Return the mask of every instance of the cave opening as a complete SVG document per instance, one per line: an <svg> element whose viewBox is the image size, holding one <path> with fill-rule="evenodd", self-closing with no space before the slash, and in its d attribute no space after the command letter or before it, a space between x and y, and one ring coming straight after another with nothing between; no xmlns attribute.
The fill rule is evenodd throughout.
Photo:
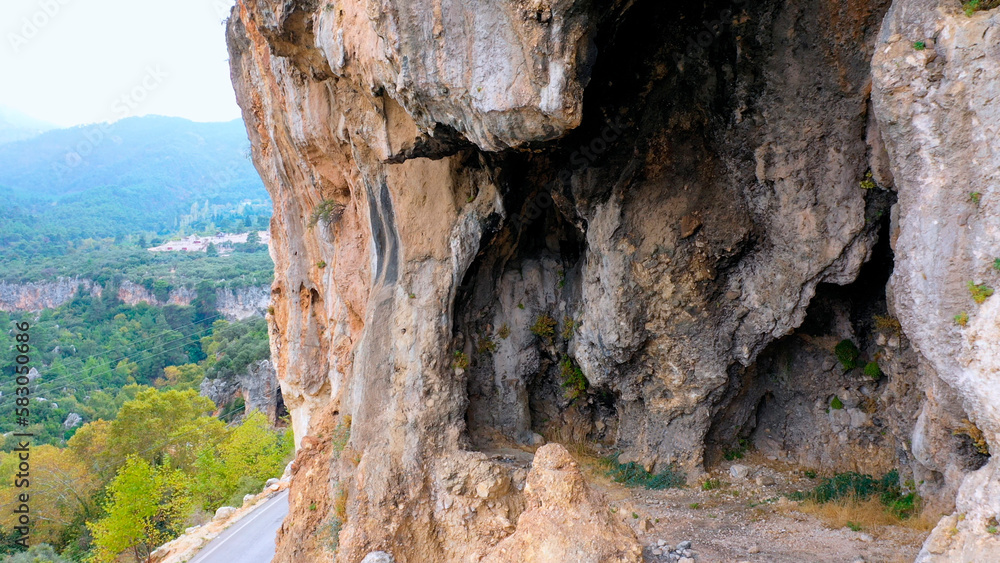
<svg viewBox="0 0 1000 563"><path fill-rule="evenodd" d="M915 379L917 374L888 368L902 337L898 322L889 315L886 292L894 261L890 241L889 209L895 200L893 192L883 191L867 196L866 220L877 225L877 239L867 260L852 283L845 285L819 283L801 325L792 333L770 344L751 366L731 368L729 393L716 415L706 440L706 463L711 466L725 459L736 459L751 449L770 461L781 461L807 468L839 472L852 471L880 475L899 466L898 428L905 423L896 410L885 408L885 403L897 401L903 390L913 395L913 383L899 378Z"/></svg>

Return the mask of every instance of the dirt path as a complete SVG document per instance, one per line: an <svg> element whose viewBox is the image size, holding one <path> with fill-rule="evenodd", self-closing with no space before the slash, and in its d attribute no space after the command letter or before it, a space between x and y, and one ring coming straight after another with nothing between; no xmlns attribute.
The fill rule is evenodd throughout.
<svg viewBox="0 0 1000 563"><path fill-rule="evenodd" d="M613 509L635 529L645 547L646 560L655 563L672 561L667 550L683 541L690 541L694 560L699 563L767 562L772 563L850 563L864 561L868 563L912 562L928 532L925 526L869 525L856 532L846 527L833 529L829 521L798 511L799 504L781 496L793 491L810 489L819 483L789 468L783 468L759 459L735 461L752 469L747 479L734 478L728 471L733 462L727 462L710 473L708 477L719 481L719 488L703 491L698 483L689 483L688 488L657 491L638 488L626 488L609 480L596 460L587 460L581 464L589 470L591 484L607 496Z"/></svg>

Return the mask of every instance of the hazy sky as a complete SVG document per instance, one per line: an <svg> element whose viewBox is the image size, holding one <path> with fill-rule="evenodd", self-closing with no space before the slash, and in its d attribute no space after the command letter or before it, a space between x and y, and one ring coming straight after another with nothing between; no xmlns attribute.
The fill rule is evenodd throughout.
<svg viewBox="0 0 1000 563"><path fill-rule="evenodd" d="M227 121L240 116L230 82L223 22L234 0L3 0L0 4L0 104L63 127L148 114L177 116L199 121Z"/></svg>

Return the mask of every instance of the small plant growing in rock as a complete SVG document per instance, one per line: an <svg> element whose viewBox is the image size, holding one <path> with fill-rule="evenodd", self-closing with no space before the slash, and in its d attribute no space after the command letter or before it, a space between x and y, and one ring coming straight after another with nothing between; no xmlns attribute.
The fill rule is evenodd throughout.
<svg viewBox="0 0 1000 563"><path fill-rule="evenodd" d="M982 195L980 192L974 192L970 193L970 200L973 204L977 206L980 204Z"/></svg>
<svg viewBox="0 0 1000 563"><path fill-rule="evenodd" d="M325 268L327 264L326 262L321 260L316 264L317 268L322 269L324 269Z"/></svg>
<svg viewBox="0 0 1000 563"><path fill-rule="evenodd" d="M523 302L519 302L517 306L519 308L517 309L524 310L525 308Z"/></svg>
<svg viewBox="0 0 1000 563"><path fill-rule="evenodd" d="M691 503L688 505L690 509L698 509L701 507L700 503L694 502L696 503Z"/></svg>
<svg viewBox="0 0 1000 563"><path fill-rule="evenodd" d="M352 421L351 415L344 415L333 431L331 438L331 447L336 457L339 458L339 455L344 449L349 440Z"/></svg>
<svg viewBox="0 0 1000 563"><path fill-rule="evenodd" d="M992 266L994 270L1000 272L1000 258L996 258L994 261Z"/></svg>
<svg viewBox="0 0 1000 563"><path fill-rule="evenodd" d="M869 377L873 379L878 379L882 377L883 373L877 361L871 361L866 364L863 369L864 374Z"/></svg>
<svg viewBox="0 0 1000 563"><path fill-rule="evenodd" d="M308 225L310 228L315 226L321 221L329 225L333 225L339 222L346 207L344 204L339 203L332 199L329 199L321 201L314 210L312 214Z"/></svg>
<svg viewBox="0 0 1000 563"><path fill-rule="evenodd" d="M862 189L867 190L873 189L877 187L877 185L873 178L872 171L867 171L864 179L858 184Z"/></svg>
<svg viewBox="0 0 1000 563"><path fill-rule="evenodd" d="M659 490L671 488L680 488L686 485L686 477L676 466L672 464L658 474L652 474L636 462L620 463L618 459L620 454L615 454L601 459L601 464L608 469L607 474L612 480L627 487L635 487L639 486L649 489Z"/></svg>
<svg viewBox="0 0 1000 563"><path fill-rule="evenodd" d="M963 327L967 325L969 320L969 317L968 313L963 311L955 315L954 320L956 324Z"/></svg>
<svg viewBox="0 0 1000 563"><path fill-rule="evenodd" d="M334 496L334 503L333 507L334 513L342 522L347 520L346 508L348 497L347 492L341 484L338 484Z"/></svg>
<svg viewBox="0 0 1000 563"><path fill-rule="evenodd" d="M892 316L886 315L873 315L874 327L878 330L889 333L901 334L902 330L900 321Z"/></svg>
<svg viewBox="0 0 1000 563"><path fill-rule="evenodd" d="M413 293L409 293L408 296L409 299L415 299L416 297L417 296Z"/></svg>
<svg viewBox="0 0 1000 563"><path fill-rule="evenodd" d="M531 326L530 330L534 335L548 339L550 341L554 338L557 325L557 320L546 314L542 314L537 317L535 323Z"/></svg>
<svg viewBox="0 0 1000 563"><path fill-rule="evenodd" d="M926 50L925 49L927 44L923 41L917 41L913 43L913 48L918 51Z"/></svg>
<svg viewBox="0 0 1000 563"><path fill-rule="evenodd" d="M977 11L993 9L993 8L1000 7L1000 0L971 0L963 3L963 9L966 15L970 17Z"/></svg>
<svg viewBox="0 0 1000 563"><path fill-rule="evenodd" d="M984 284L976 284L972 281L969 281L967 285L973 299L977 304L981 304L994 293L994 289Z"/></svg>
<svg viewBox="0 0 1000 563"><path fill-rule="evenodd" d="M814 470L805 470L803 473L805 477L811 479L815 479L817 476L817 472Z"/></svg>
<svg viewBox="0 0 1000 563"><path fill-rule="evenodd" d="M477 342L477 353L481 355L493 354L497 349L497 343L488 335L481 336Z"/></svg>
<svg viewBox="0 0 1000 563"><path fill-rule="evenodd" d="M849 521L845 524L850 530L856 532L860 532L863 528L860 524L853 522Z"/></svg>
<svg viewBox="0 0 1000 563"><path fill-rule="evenodd" d="M837 410L843 409L844 405L842 401L836 396L834 396L830 403L830 408Z"/></svg>
<svg viewBox="0 0 1000 563"><path fill-rule="evenodd" d="M339 546L339 534L343 526L343 522L335 516L331 516L318 530L318 537L325 541L329 550L335 553Z"/></svg>
<svg viewBox="0 0 1000 563"><path fill-rule="evenodd" d="M994 515L986 521L986 531L991 535L997 535L1000 531L1000 523Z"/></svg>
<svg viewBox="0 0 1000 563"><path fill-rule="evenodd" d="M846 371L859 367L859 363L860 351L854 343L848 339L844 339L835 346L834 352L838 360Z"/></svg>
<svg viewBox="0 0 1000 563"><path fill-rule="evenodd" d="M312 502L309 506L309 510L311 511L315 511L317 510L317 506L315 502Z"/></svg>
<svg viewBox="0 0 1000 563"><path fill-rule="evenodd" d="M568 356L563 356L560 362L562 386L567 389L567 397L572 400L576 399L586 393L589 383L579 366Z"/></svg>
<svg viewBox="0 0 1000 563"><path fill-rule="evenodd" d="M749 438L739 438L736 448L727 449L724 453L724 459L731 461L741 459L744 457L751 444Z"/></svg>
<svg viewBox="0 0 1000 563"><path fill-rule="evenodd" d="M468 356L463 352L459 350L455 350L453 357L453 368L458 369L467 369L470 364Z"/></svg>
<svg viewBox="0 0 1000 563"><path fill-rule="evenodd" d="M577 323L571 317L567 316L563 318L563 327L561 335L564 340L570 340L574 333Z"/></svg>
<svg viewBox="0 0 1000 563"><path fill-rule="evenodd" d="M273 316L275 312L275 308L272 306L268 306L267 308L267 312L268 314Z"/></svg>
<svg viewBox="0 0 1000 563"><path fill-rule="evenodd" d="M969 437L977 452L983 455L989 455L988 444L982 431L972 422L968 419L963 419L960 427L951 433L956 436L963 435Z"/></svg>
<svg viewBox="0 0 1000 563"><path fill-rule="evenodd" d="M497 333L500 339L507 339L510 335L511 331L507 323L503 323Z"/></svg>
<svg viewBox="0 0 1000 563"><path fill-rule="evenodd" d="M707 479L702 483L701 488L704 491L708 491L718 489L722 487L723 483L718 479Z"/></svg>
<svg viewBox="0 0 1000 563"><path fill-rule="evenodd" d="M819 504L837 501L862 502L876 496L888 513L901 520L909 518L918 513L921 505L921 498L914 492L905 493L899 482L899 473L894 469L877 479L869 475L852 472L840 473L825 479L810 491L802 491L790 493L787 498L798 501L809 501Z"/></svg>

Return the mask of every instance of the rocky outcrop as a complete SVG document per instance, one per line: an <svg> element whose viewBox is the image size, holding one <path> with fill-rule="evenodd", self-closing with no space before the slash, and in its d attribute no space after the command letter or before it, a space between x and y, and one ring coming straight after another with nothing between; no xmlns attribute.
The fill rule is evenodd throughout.
<svg viewBox="0 0 1000 563"><path fill-rule="evenodd" d="M1000 116L1000 50L1000 17L995 10L965 15L957 4L927 0L897 0L884 21L873 61L873 99L899 195L898 209L894 211L896 264L890 284L893 305L905 331L918 351L924 368L941 380L921 412L914 445L927 465L938 471L951 488L960 487L956 503L957 517L943 520L924 546L919 561L983 561L1000 559L1000 542L987 530L1000 515L996 458L972 474L957 470L953 461L933 447L936 429L951 426L959 432L962 417L978 428L993 454L1000 434L1000 391L995 380L1000 360L1000 303L987 295L1000 281L995 264L1000 233L1000 153L996 144Z"/></svg>
<svg viewBox="0 0 1000 563"><path fill-rule="evenodd" d="M631 529L613 516L607 508L607 501L591 491L585 482L574 460L564 448L556 444L549 444L537 449L525 488L527 507L518 520L516 532L499 543L492 553L481 561L485 563L519 563L523 561L572 561L582 563L638 563L643 561L642 551L637 539Z"/></svg>
<svg viewBox="0 0 1000 563"><path fill-rule="evenodd" d="M245 401L245 412L258 411L266 415L273 424L286 413L274 367L270 360L261 360L249 366L246 371L232 379L203 379L200 388L200 394L210 399L219 407L232 403L235 398L239 396Z"/></svg>
<svg viewBox="0 0 1000 563"><path fill-rule="evenodd" d="M937 133L916 92L931 92L913 73L945 68L929 62L944 44L926 23L920 52L898 27L953 16L921 0L822 3L785 2L672 4L657 2L436 3L419 0L351 0L334 4L241 0L227 23L232 75L258 168L275 202L271 250L276 267L269 324L273 358L299 446L289 517L280 534L276 562L328 558L352 563L381 550L400 562L499 560L529 544L563 549L558 529L576 516L545 507L589 506L585 496L558 486L544 499L521 489L525 468L497 452L556 440L609 449L654 471L673 465L693 475L744 439L771 457L823 469L880 472L899 467L936 509L949 511L956 486L983 461L948 425L989 416L990 300L963 329L954 326L943 288L987 281L990 191L979 189L980 222L961 214L954 191L926 180L957 163L921 156L913 137L940 134L928 147L974 142L977 162L990 162L988 115L964 115L970 134ZM628 560L630 538L620 529L604 527L607 539L566 557L594 561ZM975 257L967 270L936 261L959 240ZM996 165L966 172L971 186L992 183ZM940 195L948 221L920 230ZM845 339L857 344L857 359L839 362L834 349ZM978 242L946 233L976 223ZM982 100L992 100L989 73L982 73ZM536 466L544 472L553 450L539 450ZM994 64L967 49L971 65ZM532 551L522 561L551 561Z"/></svg>
<svg viewBox="0 0 1000 563"><path fill-rule="evenodd" d="M77 278L60 278L52 282L10 283L0 280L0 311L31 311L57 307L69 301L81 291L94 295L100 295L101 287L87 279Z"/></svg>
<svg viewBox="0 0 1000 563"><path fill-rule="evenodd" d="M0 282L0 311L34 311L58 307L75 297L81 290L93 296L100 296L104 290L102 286L88 279L78 278L60 278L54 282L14 283ZM254 316L263 316L269 304L270 292L266 286L261 287L217 288L216 293L216 309L227 320L240 320ZM186 287L171 288L163 300L143 285L126 280L117 287L117 298L129 306L144 303L158 306L173 305L186 306L191 304L197 296L195 289Z"/></svg>
<svg viewBox="0 0 1000 563"><path fill-rule="evenodd" d="M229 320L240 320L255 316L259 317L264 315L269 303L270 295L267 287L249 287L231 288L222 287L215 289L216 297L215 308L223 317ZM143 286L126 280L121 283L118 289L118 296L125 304L134 305L143 302L157 306L174 305L185 306L190 305L197 297L197 292L194 288L180 287L170 289L165 299L160 299L150 290Z"/></svg>
<svg viewBox="0 0 1000 563"><path fill-rule="evenodd" d="M184 287L174 288L167 293L165 299L160 299L149 289L142 285L126 280L119 285L117 295L122 302L128 305L136 305L140 303L145 303L158 306L173 305L185 306L190 305L197 295L193 288Z"/></svg>
<svg viewBox="0 0 1000 563"><path fill-rule="evenodd" d="M252 286L240 288L219 288L216 292L216 309L229 320L240 320L252 317L259 317L264 315L270 302L270 292L268 286Z"/></svg>

